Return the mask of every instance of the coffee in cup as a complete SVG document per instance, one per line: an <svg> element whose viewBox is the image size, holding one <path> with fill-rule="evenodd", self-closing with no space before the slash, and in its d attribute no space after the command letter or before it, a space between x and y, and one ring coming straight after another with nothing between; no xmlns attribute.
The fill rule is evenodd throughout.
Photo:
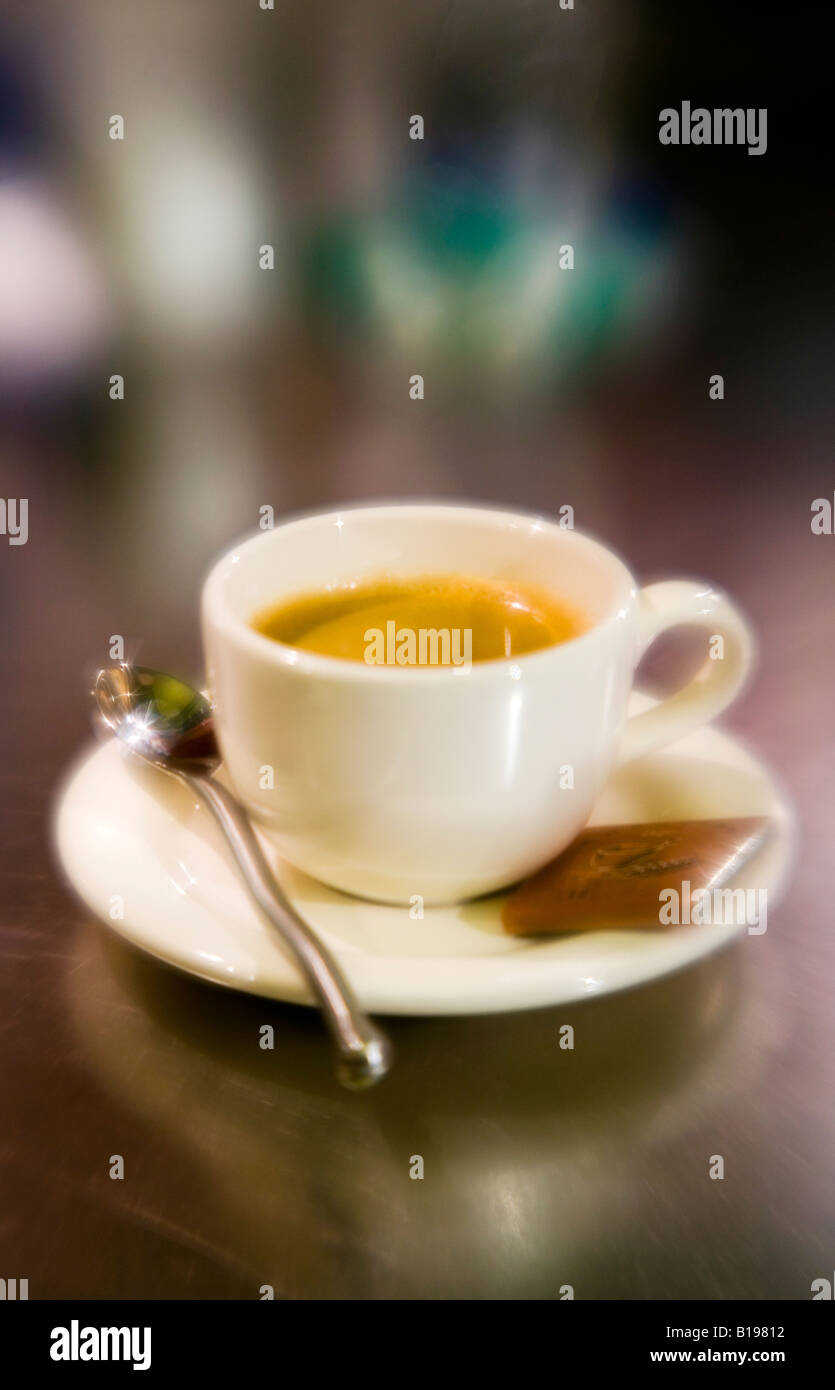
<svg viewBox="0 0 835 1390"><path fill-rule="evenodd" d="M570 640L585 629L581 613L544 589L531 585L467 575L446 574L433 576L352 578L329 588L282 599L256 615L252 624L255 630L278 642L304 650L342 659L395 667L453 665L510 658Z"/></svg>

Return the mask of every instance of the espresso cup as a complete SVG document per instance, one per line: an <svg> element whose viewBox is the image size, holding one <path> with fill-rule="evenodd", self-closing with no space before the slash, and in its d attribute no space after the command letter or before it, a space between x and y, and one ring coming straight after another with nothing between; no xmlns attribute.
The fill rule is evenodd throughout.
<svg viewBox="0 0 835 1390"><path fill-rule="evenodd" d="M568 845L584 825L614 766L675 741L718 715L737 694L753 659L751 631L731 601L705 583L674 579L640 589L623 561L596 540L544 518L467 504L385 504L314 514L287 521L238 545L218 562L205 581L202 604L203 634L219 741L227 776L247 811L285 859L327 885L361 897L404 904L455 902L504 888L539 868ZM277 643L252 628L253 615L282 599L382 573L399 578L455 573L542 587L587 616L588 628L571 640L511 658L466 665L395 669L321 655ZM705 630L706 661L694 680L647 711L627 719L627 705L637 663L661 631L693 623Z"/></svg>

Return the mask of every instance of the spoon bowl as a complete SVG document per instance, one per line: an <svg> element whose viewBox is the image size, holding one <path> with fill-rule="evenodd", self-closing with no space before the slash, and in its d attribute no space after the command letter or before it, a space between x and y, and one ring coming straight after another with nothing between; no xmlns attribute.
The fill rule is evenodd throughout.
<svg viewBox="0 0 835 1390"><path fill-rule="evenodd" d="M214 733L211 704L207 697L179 679L151 669L123 664L102 670L97 677L94 693L100 718L106 728L130 748L132 752L166 771L189 771L209 776L215 772L221 760Z"/></svg>

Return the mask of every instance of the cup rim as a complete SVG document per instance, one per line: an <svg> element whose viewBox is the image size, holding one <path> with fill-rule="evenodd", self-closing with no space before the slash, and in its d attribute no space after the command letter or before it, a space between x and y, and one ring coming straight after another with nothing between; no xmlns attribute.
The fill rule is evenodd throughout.
<svg viewBox="0 0 835 1390"><path fill-rule="evenodd" d="M522 673L600 640L600 635L626 616L637 600L638 585L622 556L585 531L565 528L548 515L521 508L502 508L490 503L425 498L321 507L291 514L269 530L248 535L223 553L208 572L202 588L201 611L204 628L211 624L245 652L285 671L351 683L375 681L427 685L440 681L519 677ZM438 513L491 517L497 521L537 523L542 529L558 534L564 544L567 537L591 550L624 580L624 594L608 614L577 635L562 642L520 655L473 663L469 666L399 667L358 662L293 647L261 634L231 609L226 599L225 584L231 569L246 554L265 544L283 529L340 518L345 514L376 514L383 511Z"/></svg>

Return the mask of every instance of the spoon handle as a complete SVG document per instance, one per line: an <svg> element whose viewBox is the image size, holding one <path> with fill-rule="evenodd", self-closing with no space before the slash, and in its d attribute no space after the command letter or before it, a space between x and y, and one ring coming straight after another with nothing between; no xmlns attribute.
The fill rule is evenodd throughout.
<svg viewBox="0 0 835 1390"><path fill-rule="evenodd" d="M233 795L213 779L185 774L184 779L212 813L223 830L250 893L261 910L277 929L291 950L319 1003L339 1053L337 1075L343 1085L355 1090L374 1084L386 1074L392 1063L392 1048L388 1039L363 1012L334 959L286 898L269 868L247 816Z"/></svg>

